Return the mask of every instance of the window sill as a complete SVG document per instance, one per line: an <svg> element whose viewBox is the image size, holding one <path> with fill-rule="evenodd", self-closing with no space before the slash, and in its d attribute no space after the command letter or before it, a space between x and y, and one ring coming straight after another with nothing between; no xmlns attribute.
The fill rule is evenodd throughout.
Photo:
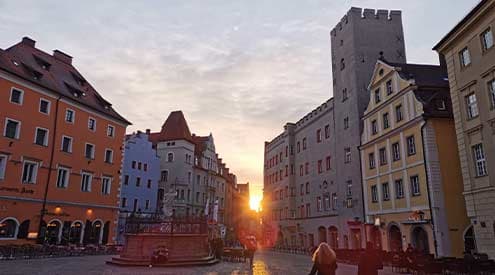
<svg viewBox="0 0 495 275"><path fill-rule="evenodd" d="M413 197L417 197L422 195L419 193L415 194L412 194Z"/></svg>
<svg viewBox="0 0 495 275"><path fill-rule="evenodd" d="M9 137L4 135L5 138L12 140L21 140L17 137Z"/></svg>
<svg viewBox="0 0 495 275"><path fill-rule="evenodd" d="M35 143L32 144L34 145L47 148L49 146L47 145Z"/></svg>
<svg viewBox="0 0 495 275"><path fill-rule="evenodd" d="M475 179L487 177L488 175L488 173L484 175L477 175L474 177Z"/></svg>

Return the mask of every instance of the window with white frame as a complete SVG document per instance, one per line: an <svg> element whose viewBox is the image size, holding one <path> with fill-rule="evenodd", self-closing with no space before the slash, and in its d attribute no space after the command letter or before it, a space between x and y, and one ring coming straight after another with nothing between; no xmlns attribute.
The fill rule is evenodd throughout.
<svg viewBox="0 0 495 275"><path fill-rule="evenodd" d="M172 153L168 153L167 156L167 161L169 162L173 162L174 160L174 154Z"/></svg>
<svg viewBox="0 0 495 275"><path fill-rule="evenodd" d="M0 155L0 180L4 179L5 177L6 168L7 160L7 156L5 155Z"/></svg>
<svg viewBox="0 0 495 275"><path fill-rule="evenodd" d="M392 150L393 160L396 161L400 160L400 146L398 142L393 144L392 145Z"/></svg>
<svg viewBox="0 0 495 275"><path fill-rule="evenodd" d="M107 128L107 136L112 137L114 137L115 133L115 127L111 125L108 125Z"/></svg>
<svg viewBox="0 0 495 275"><path fill-rule="evenodd" d="M12 88L11 90L10 97L10 102L13 103L21 105L23 104L23 98L24 92L21 90L16 88Z"/></svg>
<svg viewBox="0 0 495 275"><path fill-rule="evenodd" d="M465 67L471 64L469 49L466 46L459 54L460 62L462 67Z"/></svg>
<svg viewBox="0 0 495 275"><path fill-rule="evenodd" d="M50 101L49 101L45 99L40 99L39 110L39 112L45 114L49 114L50 112L50 105L51 105Z"/></svg>
<svg viewBox="0 0 495 275"><path fill-rule="evenodd" d="M481 176L486 176L487 174L486 160L485 155L483 150L483 146L480 142L480 144L477 144L472 147L475 166L476 176L480 177Z"/></svg>
<svg viewBox="0 0 495 275"><path fill-rule="evenodd" d="M415 140L414 136L410 136L405 140L407 140L407 144L408 156L415 155L416 153Z"/></svg>
<svg viewBox="0 0 495 275"><path fill-rule="evenodd" d="M412 194L414 196L419 196L420 194L420 185L419 178L416 174L415 176L410 177L410 181Z"/></svg>
<svg viewBox="0 0 495 275"><path fill-rule="evenodd" d="M168 170L162 170L161 173L161 181L167 182L168 180Z"/></svg>
<svg viewBox="0 0 495 275"><path fill-rule="evenodd" d="M395 181L395 188L396 198L399 199L404 197L404 190L403 183L402 179L398 179L396 180Z"/></svg>
<svg viewBox="0 0 495 275"><path fill-rule="evenodd" d="M392 84L392 80L388 80L386 83L386 89L387 95L391 95L393 92Z"/></svg>
<svg viewBox="0 0 495 275"><path fill-rule="evenodd" d="M322 202L322 201L321 197L317 197L317 212L321 212L323 207Z"/></svg>
<svg viewBox="0 0 495 275"><path fill-rule="evenodd" d="M493 37L492 33L491 28L489 28L485 30L480 36L484 52L485 51L486 51L493 47L494 43L493 41Z"/></svg>
<svg viewBox="0 0 495 275"><path fill-rule="evenodd" d="M60 188L67 188L69 183L69 179L70 171L68 168L62 167L58 167L57 176L57 187Z"/></svg>
<svg viewBox="0 0 495 275"><path fill-rule="evenodd" d="M15 120L8 118L7 118L5 123L4 134L5 137L15 139L19 139L20 131L21 124L20 121Z"/></svg>
<svg viewBox="0 0 495 275"><path fill-rule="evenodd" d="M397 105L395 108L396 122L399 122L403 120L403 118L402 105L400 104L401 105Z"/></svg>
<svg viewBox="0 0 495 275"><path fill-rule="evenodd" d="M35 144L43 146L47 146L48 144L48 130L43 128L36 127L35 138Z"/></svg>
<svg viewBox="0 0 495 275"><path fill-rule="evenodd" d="M324 210L329 210L331 207L330 198L329 194L326 194L324 197Z"/></svg>
<svg viewBox="0 0 495 275"><path fill-rule="evenodd" d="M346 196L348 197L352 197L352 182L353 181L349 180L347 181L346 182L347 186L346 191Z"/></svg>
<svg viewBox="0 0 495 275"><path fill-rule="evenodd" d="M136 187L139 187L141 184L141 178L140 177L136 177Z"/></svg>
<svg viewBox="0 0 495 275"><path fill-rule="evenodd" d="M93 144L86 143L85 148L85 157L89 159L94 159L95 152L95 148Z"/></svg>
<svg viewBox="0 0 495 275"><path fill-rule="evenodd" d="M386 152L386 148L380 148L379 151L380 165L386 165L388 162L388 160Z"/></svg>
<svg viewBox="0 0 495 275"><path fill-rule="evenodd" d="M345 117L344 120L344 129L348 129L349 127L349 117Z"/></svg>
<svg viewBox="0 0 495 275"><path fill-rule="evenodd" d="M491 108L494 109L495 109L495 78L488 83L489 96L491 104Z"/></svg>
<svg viewBox="0 0 495 275"><path fill-rule="evenodd" d="M62 136L62 140L61 149L62 151L68 153L72 153L72 144L73 140L72 137L64 136Z"/></svg>
<svg viewBox="0 0 495 275"><path fill-rule="evenodd" d="M95 130L96 132L96 119L90 117L89 119L88 117L88 128L89 130L94 132Z"/></svg>
<svg viewBox="0 0 495 275"><path fill-rule="evenodd" d="M472 94L467 95L465 99L466 103L466 104L468 119L471 119L476 117L480 114L479 113L477 102L477 99L475 93L470 93Z"/></svg>
<svg viewBox="0 0 495 275"><path fill-rule="evenodd" d="M372 185L371 188L371 198L373 203L379 202L378 201L378 189L376 185Z"/></svg>
<svg viewBox="0 0 495 275"><path fill-rule="evenodd" d="M16 239L19 228L19 225L17 221L11 218L7 218L0 221L0 240L3 239Z"/></svg>
<svg viewBox="0 0 495 275"><path fill-rule="evenodd" d="M376 166L375 161L375 157L374 153L369 153L369 169L374 169Z"/></svg>
<svg viewBox="0 0 495 275"><path fill-rule="evenodd" d="M351 149L349 147L345 147L347 148L344 148L345 156L344 162L346 163L350 163L351 161Z"/></svg>
<svg viewBox="0 0 495 275"><path fill-rule="evenodd" d="M37 175L38 169L38 164L37 162L29 161L25 160L23 164L22 181L22 183L27 184L35 184L36 182Z"/></svg>
<svg viewBox="0 0 495 275"><path fill-rule="evenodd" d="M127 207L127 198L125 197L123 197L121 201L121 207L123 207L123 208Z"/></svg>
<svg viewBox="0 0 495 275"><path fill-rule="evenodd" d="M336 193L332 193L331 198L332 196L332 209L335 210L337 209L338 203L338 198Z"/></svg>
<svg viewBox="0 0 495 275"><path fill-rule="evenodd" d="M65 117L65 121L69 123L74 123L75 119L75 113L74 111L70 109L66 109Z"/></svg>
<svg viewBox="0 0 495 275"><path fill-rule="evenodd" d="M113 163L113 150L109 149L106 149L105 152L105 156L104 161L107 163Z"/></svg>
<svg viewBox="0 0 495 275"><path fill-rule="evenodd" d="M388 113L384 113L382 117L383 119L383 127L384 129L388 129L390 126L389 119L389 115Z"/></svg>
<svg viewBox="0 0 495 275"><path fill-rule="evenodd" d="M383 199L384 201L388 201L390 199L389 184L387 181L386 183L382 183L382 189Z"/></svg>
<svg viewBox="0 0 495 275"><path fill-rule="evenodd" d="M102 177L102 181L101 192L103 195L107 195L110 194L111 186L111 178L109 177Z"/></svg>
<svg viewBox="0 0 495 275"><path fill-rule="evenodd" d="M145 202L145 208L147 211L150 207L150 201L148 198Z"/></svg>
<svg viewBox="0 0 495 275"><path fill-rule="evenodd" d="M81 191L84 192L91 192L92 174L85 172L84 171L81 175Z"/></svg>
<svg viewBox="0 0 495 275"><path fill-rule="evenodd" d="M376 120L374 120L371 122L372 134L374 135L378 133L378 124Z"/></svg>
<svg viewBox="0 0 495 275"><path fill-rule="evenodd" d="M380 90L379 88L375 90L374 93L375 104L377 104L381 102L381 97Z"/></svg>

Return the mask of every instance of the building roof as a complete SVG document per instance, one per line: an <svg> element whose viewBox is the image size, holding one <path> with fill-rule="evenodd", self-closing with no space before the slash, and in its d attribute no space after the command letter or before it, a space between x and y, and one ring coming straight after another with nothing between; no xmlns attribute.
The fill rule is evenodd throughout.
<svg viewBox="0 0 495 275"><path fill-rule="evenodd" d="M53 56L36 48L35 47L35 41L25 36L22 41L5 50L0 49L0 69L16 76L33 84L40 86L65 98L67 98L104 115L108 116L125 124L130 125L131 123L119 114L112 108L112 104L104 99L82 75L78 71L72 64L72 57L58 50L54 51Z"/></svg>
<svg viewBox="0 0 495 275"><path fill-rule="evenodd" d="M461 21L454 26L454 28L449 31L433 48L433 50L437 50L455 33L469 20L486 4L492 0L481 0Z"/></svg>
<svg viewBox="0 0 495 275"><path fill-rule="evenodd" d="M179 140L186 140L194 143L188 126L182 111L178 110L179 111L174 111L170 113L168 117L164 123L160 132L150 133L150 140L154 144L162 141Z"/></svg>

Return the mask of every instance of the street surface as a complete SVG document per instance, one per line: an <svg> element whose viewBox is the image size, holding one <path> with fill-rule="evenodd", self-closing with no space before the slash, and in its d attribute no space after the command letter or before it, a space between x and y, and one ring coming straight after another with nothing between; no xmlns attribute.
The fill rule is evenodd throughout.
<svg viewBox="0 0 495 275"><path fill-rule="evenodd" d="M74 257L42 259L28 260L4 261L0 261L0 274L7 274L11 275L22 274L45 274L56 275L60 274L81 275L93 275L102 274L107 275L116 274L133 275L144 274L167 275L196 275L200 274L211 275L241 275L245 274L262 275L303 275L308 274L311 268L311 260L309 256L303 255L296 255L274 252L260 251L255 254L254 266L252 271L247 263L234 263L224 262L211 266L205 266L181 268L159 268L137 267L122 267L105 264L105 260L110 260L111 256L96 256ZM337 275L348 275L357 274L357 267L343 264L339 264ZM379 273L384 275L393 274L388 267Z"/></svg>

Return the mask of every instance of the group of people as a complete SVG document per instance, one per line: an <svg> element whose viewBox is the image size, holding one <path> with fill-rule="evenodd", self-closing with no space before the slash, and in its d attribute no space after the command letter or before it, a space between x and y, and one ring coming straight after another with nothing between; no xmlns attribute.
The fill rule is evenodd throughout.
<svg viewBox="0 0 495 275"><path fill-rule="evenodd" d="M335 251L330 247L327 243L323 242L315 250L312 255L312 259L313 265L311 271L309 275L332 275L336 274L337 266L337 259ZM365 250L361 254L359 258L358 269L358 275L377 275L379 269L383 269L383 262L378 251L373 247L373 243L368 242Z"/></svg>

